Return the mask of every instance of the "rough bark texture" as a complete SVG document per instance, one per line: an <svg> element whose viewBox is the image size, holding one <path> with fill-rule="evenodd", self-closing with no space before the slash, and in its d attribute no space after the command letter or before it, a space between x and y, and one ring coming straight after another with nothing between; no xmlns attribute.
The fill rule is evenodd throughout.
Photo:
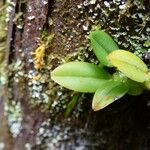
<svg viewBox="0 0 150 150"><path fill-rule="evenodd" d="M6 89L1 85L4 92L0 96L0 122L3 122L0 127L0 140L0 144L4 142L6 150L12 149L19 150L30 149L41 150L47 149L54 150L104 150L146 150L150 149L150 129L149 131L150 124L149 120L150 116L149 97L149 92L137 97L131 97L127 96L109 106L105 109L98 112L91 112L91 102L92 96L89 94L81 95L80 100L68 119L64 117L65 108L74 93L60 87L52 82L50 78L50 71L61 63L75 59L93 62L97 63L89 47L87 36L90 30L94 28L102 28L111 34L122 49L129 49L137 53L144 58L149 66L147 47L142 45L149 37L149 31L148 27L149 19L149 11L150 3L147 1L114 1L106 2L99 0L95 1L79 0L30 0L26 1L18 0L13 0L9 5L12 8L9 16L7 42L8 48L6 55L6 60L9 71L8 76L9 82ZM46 46L44 57L45 63L41 70L35 69L35 59L33 54L37 47L41 46L44 42ZM19 124L19 132L13 132L15 123ZM4 102L7 106L7 116L4 115ZM48 96L48 103L45 99L43 95ZM11 113L15 113L19 116L12 116ZM11 117L15 117L14 121L10 121ZM7 88L7 98L3 98L6 93ZM19 18L16 15L20 13L22 13ZM41 86L42 90L38 91ZM20 109L19 113L15 112Z"/></svg>

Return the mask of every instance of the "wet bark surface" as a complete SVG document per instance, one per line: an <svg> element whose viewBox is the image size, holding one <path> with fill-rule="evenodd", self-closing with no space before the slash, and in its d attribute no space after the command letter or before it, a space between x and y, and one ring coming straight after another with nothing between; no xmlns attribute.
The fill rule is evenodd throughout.
<svg viewBox="0 0 150 150"><path fill-rule="evenodd" d="M50 71L61 63L71 55L71 60L77 59L92 62L96 60L90 50L87 38L88 32L92 29L100 26L107 31L111 33L121 48L134 50L135 47L146 48L141 45L145 42L149 36L148 26L149 10L150 3L146 1L139 2L121 1L117 4L112 1L104 5L104 1L95 1L94 5L91 1L76 0L64 1L58 0L54 1L46 0L30 0L26 1L17 0L13 0L11 4L12 11L9 13L8 32L7 38L8 50L6 54L7 64L10 71L9 76L9 81L6 89L11 96L4 98L5 92L0 95L0 114L1 128L3 128L3 133L0 129L0 142L5 144L5 149L12 149L19 150L30 149L41 150L45 149L56 150L104 150L148 150L150 147L150 120L149 93L145 93L137 97L131 97L127 96L104 109L98 112L91 111L91 103L92 95L88 94L82 96L82 100L69 118L65 118L63 114L66 109L58 108L60 103L55 107L46 107L51 104L42 102L33 105L31 88L30 84L32 79L29 75L32 74L38 75L38 71L41 76L47 75L46 81L42 85L45 91L50 91L49 99L52 99L52 106L54 101L61 99L55 88L57 87L65 98L70 99L72 93L62 89L53 84L48 75ZM46 46L45 65L40 71L34 68L34 64L33 51L43 43L41 35L45 29L48 35L54 34L53 40ZM8 120L10 113L5 117L4 103L7 103L8 107L12 106L16 109L14 105L19 105L21 117L20 124L20 129L18 133L14 135L12 125ZM122 10L118 10L125 2L126 8ZM21 13L23 14L16 20L16 14ZM17 73L21 71L24 75L18 77ZM134 40L134 35L143 39ZM143 59L148 54L141 52ZM139 17L140 13L145 19ZM51 97L52 91L55 91L53 96ZM148 58L146 63L149 64ZM80 49L85 49L79 52ZM17 64L18 61L22 63ZM69 94L65 97L66 93Z"/></svg>

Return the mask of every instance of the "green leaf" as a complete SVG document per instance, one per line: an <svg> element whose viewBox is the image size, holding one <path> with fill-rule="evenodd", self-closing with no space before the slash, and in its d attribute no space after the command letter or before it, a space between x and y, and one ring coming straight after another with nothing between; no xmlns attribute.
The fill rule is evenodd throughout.
<svg viewBox="0 0 150 150"><path fill-rule="evenodd" d="M95 111L97 111L104 108L116 100L120 99L120 98L126 94L128 90L128 86L127 85L122 83L123 82L111 81L109 82L108 82L102 85L99 88L95 93L94 97L93 98L92 105L92 109Z"/></svg>
<svg viewBox="0 0 150 150"><path fill-rule="evenodd" d="M54 81L63 86L69 89L80 92L95 92L101 84L102 84L108 81L108 78L109 80L111 76L106 71L99 67L93 64L88 63L84 62L71 62L62 65L58 67L51 73L51 77Z"/></svg>
<svg viewBox="0 0 150 150"><path fill-rule="evenodd" d="M142 82L146 81L150 78L148 74L146 73L148 73L148 69L145 63L138 57L132 53L124 50L116 50L114 51L108 55L108 58L115 67L117 67L117 69L123 73L129 78L133 80L138 82Z"/></svg>
<svg viewBox="0 0 150 150"><path fill-rule="evenodd" d="M140 95L143 91L142 85L138 83L131 80L128 80L127 83L129 87L128 94L134 96Z"/></svg>
<svg viewBox="0 0 150 150"><path fill-rule="evenodd" d="M112 76L110 74L103 69L103 67L98 67L97 65L85 62L79 62L73 61L75 62L64 63L66 64L61 65L54 70L51 74L54 76L71 76L88 77L92 77L104 79L108 79Z"/></svg>
<svg viewBox="0 0 150 150"><path fill-rule="evenodd" d="M150 79L146 81L145 80L144 85L145 89L150 90ZM148 73L149 75L150 77L150 73Z"/></svg>
<svg viewBox="0 0 150 150"><path fill-rule="evenodd" d="M111 63L110 63L108 59L107 61L107 55L111 52L119 48L118 47L117 45L111 37L105 32L99 30L91 32L89 37L90 37L91 44L93 48L93 50L99 61L106 66L112 67Z"/></svg>

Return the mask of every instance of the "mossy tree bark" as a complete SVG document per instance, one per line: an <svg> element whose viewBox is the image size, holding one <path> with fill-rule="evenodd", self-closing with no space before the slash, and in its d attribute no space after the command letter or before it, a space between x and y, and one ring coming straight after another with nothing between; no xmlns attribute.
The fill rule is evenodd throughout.
<svg viewBox="0 0 150 150"><path fill-rule="evenodd" d="M6 54L6 58L8 73L8 80L7 89L8 95L5 101L1 95L0 99L0 121L7 122L7 118L4 115L4 101L8 106L8 120L11 115L10 108L18 109L16 106L19 106L19 116L20 122L15 118L20 124L18 133L12 132L14 123L9 124L12 135L9 134L8 125L3 125L6 138L2 141L7 145L11 144L11 148L22 150L26 148L39 149L64 149L76 149L81 148L85 149L124 150L128 149L137 150L148 149L150 146L148 143L150 139L149 128L150 124L149 120L150 110L148 103L149 98L149 94L145 93L138 97L131 97L127 96L104 109L98 112L91 112L91 102L92 96L89 94L82 94L80 100L81 100L68 119L64 117L65 108L74 93L62 88L52 82L50 78L50 71L60 64L72 60L87 61L97 63L89 47L87 36L90 30L97 28L102 28L111 34L122 49L130 49L144 56L147 56L147 47L143 47L143 43L149 38L148 32L149 14L148 10L149 2L143 1L117 1L104 2L100 0L93 1L81 0L58 0L54 1L46 0L31 0L25 1L17 0L13 0L8 6L12 8L9 14L7 42L8 48ZM44 63L39 70L35 68L37 62L34 53L37 47L42 46L40 45L45 44L44 55ZM57 139L55 135L49 135L54 134L63 135L63 139L61 136ZM145 53L137 51L139 48L144 49ZM67 131L67 139L64 138ZM0 135L5 134L0 132Z"/></svg>

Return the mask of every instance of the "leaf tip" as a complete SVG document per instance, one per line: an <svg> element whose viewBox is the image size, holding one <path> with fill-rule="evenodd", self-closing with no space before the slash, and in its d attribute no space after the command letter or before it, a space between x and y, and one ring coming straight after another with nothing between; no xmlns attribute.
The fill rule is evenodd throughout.
<svg viewBox="0 0 150 150"><path fill-rule="evenodd" d="M93 111L97 111L101 109L98 104L97 102L96 104L94 100L93 99L92 106Z"/></svg>

